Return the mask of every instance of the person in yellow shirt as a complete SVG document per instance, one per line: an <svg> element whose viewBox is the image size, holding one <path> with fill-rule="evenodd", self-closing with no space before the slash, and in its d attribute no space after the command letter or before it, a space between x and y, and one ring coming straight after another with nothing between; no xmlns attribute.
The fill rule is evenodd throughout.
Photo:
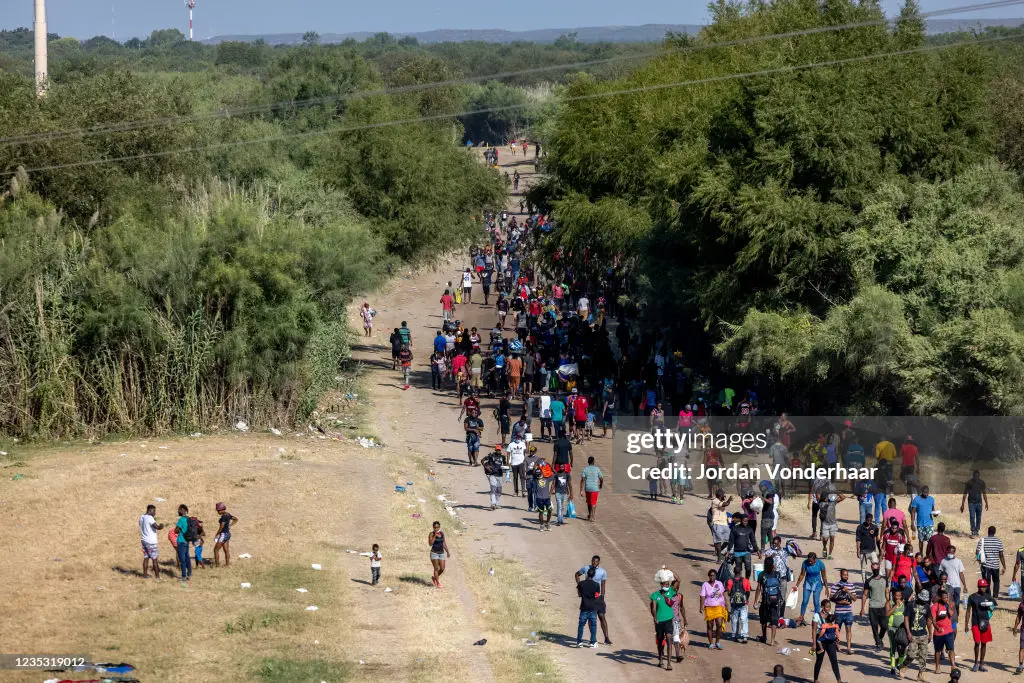
<svg viewBox="0 0 1024 683"><path fill-rule="evenodd" d="M894 460L896 456L896 450L894 445L891 441L884 437L883 440L877 443L875 449L875 457L880 462L885 461L891 464Z"/></svg>
<svg viewBox="0 0 1024 683"><path fill-rule="evenodd" d="M894 445L887 437L883 437L876 445L875 450L875 455L877 462L879 468L884 468L886 472L886 478L889 483L889 492L892 488L892 472L893 462L896 456L896 450Z"/></svg>

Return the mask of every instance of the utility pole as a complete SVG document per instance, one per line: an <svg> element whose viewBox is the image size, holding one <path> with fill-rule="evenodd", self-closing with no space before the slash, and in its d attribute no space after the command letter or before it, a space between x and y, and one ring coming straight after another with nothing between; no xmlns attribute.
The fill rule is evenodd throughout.
<svg viewBox="0 0 1024 683"><path fill-rule="evenodd" d="M41 98L45 96L48 88L47 37L47 32L45 0L34 0L35 15L34 20L35 75L37 96Z"/></svg>
<svg viewBox="0 0 1024 683"><path fill-rule="evenodd" d="M189 42L193 41L193 12L196 5L196 0L186 0L186 5L189 11Z"/></svg>

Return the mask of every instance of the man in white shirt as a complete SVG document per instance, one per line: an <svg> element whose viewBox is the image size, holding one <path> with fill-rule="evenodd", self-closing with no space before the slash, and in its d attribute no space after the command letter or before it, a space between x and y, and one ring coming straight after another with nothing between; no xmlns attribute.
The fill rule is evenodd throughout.
<svg viewBox="0 0 1024 683"><path fill-rule="evenodd" d="M540 398L541 436L543 440L546 431L549 438L552 436L553 430L551 407L551 397L548 393L548 391L545 387Z"/></svg>
<svg viewBox="0 0 1024 683"><path fill-rule="evenodd" d="M509 459L514 487L514 496L526 495L525 465L524 467L526 455L526 444L523 438L520 434L515 434L512 441L507 445L506 452ZM522 495L520 492L520 481L522 481Z"/></svg>
<svg viewBox="0 0 1024 683"><path fill-rule="evenodd" d="M584 321L586 321L589 315L589 299L585 296L581 296L578 301L577 306L578 313L580 318Z"/></svg>
<svg viewBox="0 0 1024 683"><path fill-rule="evenodd" d="M966 583L965 570L963 562L956 556L957 550L956 546L950 545L947 551L947 556L941 560L939 567L940 572L946 574L946 581L950 594L950 600L954 606L954 611L958 614L960 606L962 590Z"/></svg>
<svg viewBox="0 0 1024 683"><path fill-rule="evenodd" d="M463 303L471 303L472 281L472 275L470 269L466 268L463 274L462 284L463 290Z"/></svg>
<svg viewBox="0 0 1024 683"><path fill-rule="evenodd" d="M158 524L155 519L156 507L151 504L147 506L146 513L140 517L138 521L140 530L143 555L143 578L149 578L148 567L151 562L155 578L159 580L158 549L158 537L156 532L164 528L164 524Z"/></svg>

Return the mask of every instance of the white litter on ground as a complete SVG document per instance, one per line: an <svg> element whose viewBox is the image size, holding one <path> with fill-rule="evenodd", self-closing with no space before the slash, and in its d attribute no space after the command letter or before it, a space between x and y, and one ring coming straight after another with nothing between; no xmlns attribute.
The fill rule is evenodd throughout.
<svg viewBox="0 0 1024 683"><path fill-rule="evenodd" d="M297 588L296 591L302 593L307 593L308 591L308 589L300 587L301 588Z"/></svg>
<svg viewBox="0 0 1024 683"><path fill-rule="evenodd" d="M271 427L269 431L274 435L277 436L281 436L282 432L278 429Z"/></svg>
<svg viewBox="0 0 1024 683"><path fill-rule="evenodd" d="M249 425L244 421L239 420L234 426L235 429L239 431L245 432L249 431Z"/></svg>
<svg viewBox="0 0 1024 683"><path fill-rule="evenodd" d="M161 449L165 449L165 450L169 448L168 446L160 446L157 448Z"/></svg>
<svg viewBox="0 0 1024 683"><path fill-rule="evenodd" d="M390 587L386 587L384 592L392 592L392 588Z"/></svg>
<svg viewBox="0 0 1024 683"><path fill-rule="evenodd" d="M317 570L322 570L322 565L320 564L315 563L311 565L312 569Z"/></svg>
<svg viewBox="0 0 1024 683"><path fill-rule="evenodd" d="M154 499L157 502L165 502L165 499L163 498L158 497Z"/></svg>
<svg viewBox="0 0 1024 683"><path fill-rule="evenodd" d="M251 583L245 582L240 583L240 588L246 589L251 588Z"/></svg>
<svg viewBox="0 0 1024 683"><path fill-rule="evenodd" d="M306 611L317 611L318 607L314 605L310 605L305 608Z"/></svg>
<svg viewBox="0 0 1024 683"><path fill-rule="evenodd" d="M239 559L249 559L253 556L252 555L248 553L243 553L238 556Z"/></svg>

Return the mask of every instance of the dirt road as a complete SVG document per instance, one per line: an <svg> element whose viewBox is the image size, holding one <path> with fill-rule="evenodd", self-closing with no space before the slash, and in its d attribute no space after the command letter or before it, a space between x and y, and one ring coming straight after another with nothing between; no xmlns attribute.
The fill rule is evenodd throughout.
<svg viewBox="0 0 1024 683"><path fill-rule="evenodd" d="M702 497L688 497L684 505L650 502L642 495L608 492L601 496L597 523L574 519L548 533L538 533L536 515L527 512L526 499L512 497L509 483L501 510L490 511L487 482L480 468L468 468L455 395L430 390L429 362L432 339L442 320L439 299L445 285L467 265L467 254L435 268L399 279L373 301L378 311L375 345L362 347L357 356L375 367L370 384L378 422L393 440L427 456L467 526L468 546L477 556L454 561L450 590L459 590L459 562L483 563L495 554L513 558L549 588L535 599L539 608L555 607L562 627L543 634L545 647L563 664L563 675L570 680L645 680L651 676L674 680L720 680L721 666L733 667L735 681L760 681L769 677L773 664L782 663L791 681L812 680L809 628L780 631L776 648L751 641L746 645L724 642L724 651L707 650L697 600L700 583L715 564L705 520L707 504ZM657 670L652 620L648 612L648 595L656 588L652 576L664 564L683 577L684 604L689 618L691 645L684 662L671 673ZM575 640L578 603L572 574L598 553L608 574L608 621L614 645L578 650L569 647ZM869 628L859 620L854 632L854 655L840 655L844 680L853 681L888 675L887 658L873 652ZM415 355L413 388L402 391L399 373L390 369L390 353L385 347L390 328L404 320L410 324ZM851 549L857 504L848 502L840 511L842 530L838 559L827 561L830 578L843 566L859 568ZM1006 680L1016 659L1008 631L1001 631L1003 644L990 674L971 674L971 680ZM456 316L467 325L487 331L496 320L493 308L477 303L459 306ZM796 498L784 502L782 530L806 538L804 502ZM597 439L576 450L577 471L591 454L606 472L610 471L611 439ZM533 180L532 159L503 155L502 171L519 169L527 188ZM482 413L485 424L484 447L497 441L492 402L484 402ZM959 656L967 656L970 636L958 636ZM519 196L511 196L507 209L519 215ZM486 609L460 593L468 609ZM759 624L751 619L751 637L760 633ZM549 458L551 445L540 443L541 453ZM783 646L794 649L788 657L777 653ZM495 590L500 590L502 576L494 576ZM810 541L800 540L805 550L815 547ZM832 680L826 663L823 680Z"/></svg>

